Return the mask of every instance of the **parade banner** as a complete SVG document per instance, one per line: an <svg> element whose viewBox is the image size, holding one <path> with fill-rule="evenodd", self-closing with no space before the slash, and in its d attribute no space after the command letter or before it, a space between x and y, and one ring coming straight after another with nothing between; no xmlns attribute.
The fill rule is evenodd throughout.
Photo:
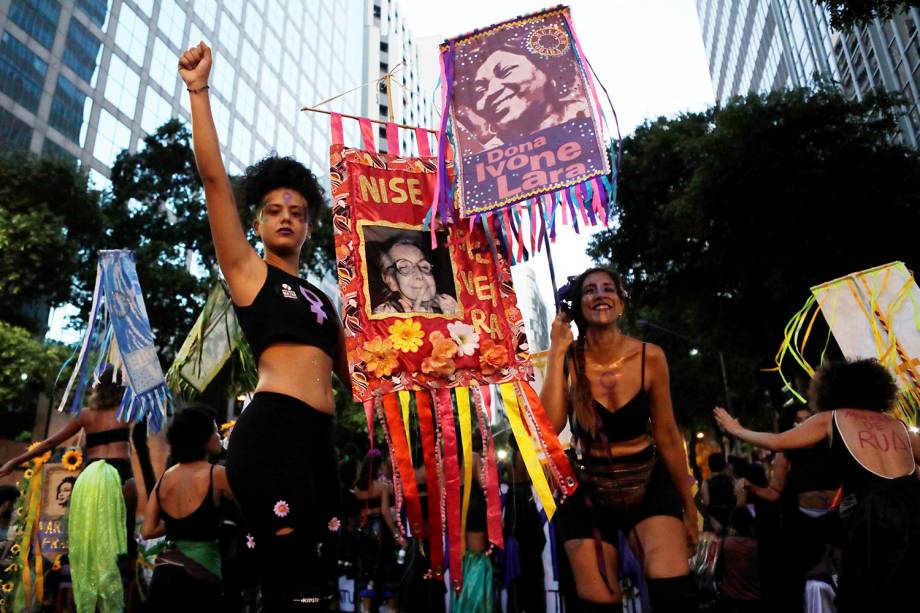
<svg viewBox="0 0 920 613"><path fill-rule="evenodd" d="M875 358L886 367L900 389L899 408L902 417L913 425L920 403L920 291L911 273L902 262L895 262L845 276L812 288L812 292L837 342L847 359Z"/></svg>
<svg viewBox="0 0 920 613"><path fill-rule="evenodd" d="M504 382L531 376L523 318L517 307L508 265L496 255L482 227L459 224L435 230L436 244L432 248L425 226L426 206L433 196L436 173L432 159L388 156L364 150L333 148L331 172L338 276L343 305L344 324L355 400L363 402L384 393Z"/></svg>
<svg viewBox="0 0 920 613"><path fill-rule="evenodd" d="M889 370L900 391L895 409L899 418L909 425L915 424L920 406L920 291L911 273L901 261L857 272L813 287L811 296L786 326L784 339L776 358L777 370L791 392L803 403L806 399L793 389L782 369L784 359L789 356L811 377L817 369L806 359L805 350L819 312L823 314L830 331L845 357L851 360L869 358L876 359Z"/></svg>
<svg viewBox="0 0 920 613"><path fill-rule="evenodd" d="M172 365L166 373L166 382L173 393L190 400L201 394L220 372L228 361L232 361L231 374L226 392L233 397L254 390L258 381L257 364L249 346L245 339L233 309L228 289L219 281L214 285L200 314L178 352Z"/></svg>
<svg viewBox="0 0 920 613"><path fill-rule="evenodd" d="M163 427L170 396L156 350L154 335L149 322L136 269L134 253L128 250L100 250L98 256L97 273L89 317L75 365L57 410L63 411L69 402L71 414L80 414L86 392L107 368L112 365L117 373L116 381L125 386L125 392L116 414L119 420L127 422L139 422L146 418L152 430L157 433Z"/></svg>
<svg viewBox="0 0 920 613"><path fill-rule="evenodd" d="M600 106L566 6L510 20L449 40L441 45L442 81L446 84L442 101L442 141L449 114L457 155L458 179L455 192L461 218L481 214L547 194L558 195L561 206L584 213L586 224L602 213L601 193L606 191L599 178L612 174L602 128ZM448 193L439 192L442 219L449 212L444 209Z"/></svg>
<svg viewBox="0 0 920 613"><path fill-rule="evenodd" d="M373 445L374 417L378 421L390 451L397 515L405 508L410 534L430 543L431 577L438 578L449 568L451 585L456 591L462 587L463 536L473 478L472 443L474 429L481 438L483 457L479 479L487 499L486 523L489 542L504 548L496 455L492 433L493 403L504 408L540 501L550 518L556 507L549 479L564 498L578 485L536 393L527 382L532 378L524 321L516 302L509 265L501 254L487 224L461 223L440 224L427 215L437 189L437 165L430 155L427 131L415 129L421 157L400 156L396 124L386 124L388 154L377 153L369 120L360 119L363 149L345 148L340 115L332 114L331 176L336 257L346 344L354 398L363 404ZM413 463L413 447L420 450L426 470L429 521L424 522Z"/></svg>

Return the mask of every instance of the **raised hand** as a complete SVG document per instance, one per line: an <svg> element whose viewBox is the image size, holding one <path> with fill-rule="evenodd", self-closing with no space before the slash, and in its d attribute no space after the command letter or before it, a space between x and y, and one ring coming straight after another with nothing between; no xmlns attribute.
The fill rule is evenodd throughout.
<svg viewBox="0 0 920 613"><path fill-rule="evenodd" d="M202 41L196 46L189 49L180 56L179 63L179 74L189 89L197 89L207 85L212 63L212 58L211 49Z"/></svg>
<svg viewBox="0 0 920 613"><path fill-rule="evenodd" d="M558 313L554 319L551 326L551 346L554 350L565 353L574 341L574 336L572 331L569 317L563 313Z"/></svg>
<svg viewBox="0 0 920 613"><path fill-rule="evenodd" d="M720 407L715 407L713 413L714 413L714 417L720 427L726 432L731 435L736 436L743 428L738 420L730 415L727 411Z"/></svg>

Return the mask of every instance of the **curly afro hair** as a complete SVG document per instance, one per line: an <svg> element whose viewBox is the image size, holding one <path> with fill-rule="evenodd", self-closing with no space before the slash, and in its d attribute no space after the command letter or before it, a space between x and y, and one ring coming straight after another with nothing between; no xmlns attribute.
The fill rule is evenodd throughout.
<svg viewBox="0 0 920 613"><path fill-rule="evenodd" d="M889 372L875 359L862 359L860 360L834 363L824 366L818 370L809 387L809 395L813 404L818 410L825 411L846 408L862 409L882 412L888 410L893 405L898 390Z"/></svg>
<svg viewBox="0 0 920 613"><path fill-rule="evenodd" d="M282 188L288 188L301 194L307 202L309 220L315 223L325 202L325 192L314 173L292 157L279 157L273 154L248 167L242 180L242 188L245 205L254 215L261 208L263 198L271 191Z"/></svg>
<svg viewBox="0 0 920 613"><path fill-rule="evenodd" d="M188 406L176 415L167 433L167 438L173 460L179 463L187 463L201 460L207 458L207 444L215 432L215 412L204 404L193 404Z"/></svg>

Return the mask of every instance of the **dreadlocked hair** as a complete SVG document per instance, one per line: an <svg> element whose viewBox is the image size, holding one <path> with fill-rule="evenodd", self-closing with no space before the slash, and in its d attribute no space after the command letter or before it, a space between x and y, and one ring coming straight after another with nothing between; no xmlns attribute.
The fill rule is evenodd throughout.
<svg viewBox="0 0 920 613"><path fill-rule="evenodd" d="M575 376L575 384L569 388L569 405L573 410L576 429L592 437L596 434L597 426L590 383L586 373L586 354L588 325L581 307L581 300L584 282L589 275L600 272L608 275L614 282L619 298L624 301L629 297L619 276L610 269L603 267L594 267L586 270L571 281L565 291L571 307L570 315L575 323L579 333L573 345L572 360Z"/></svg>

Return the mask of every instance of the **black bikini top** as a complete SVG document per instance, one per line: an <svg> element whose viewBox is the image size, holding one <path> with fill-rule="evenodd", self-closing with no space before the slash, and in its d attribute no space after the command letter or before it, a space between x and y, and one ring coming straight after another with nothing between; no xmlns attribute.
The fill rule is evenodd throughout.
<svg viewBox="0 0 920 613"><path fill-rule="evenodd" d="M191 513L181 518L174 518L165 511L160 503L161 512L165 525L167 539L171 541L181 540L186 541L211 541L219 539L219 513L213 499L213 474L214 466L211 466L209 478L209 486L206 494L200 505ZM162 480L157 485L155 491L158 503L160 502L159 487Z"/></svg>
<svg viewBox="0 0 920 613"><path fill-rule="evenodd" d="M130 428L116 428L113 429L87 434L85 445L87 449L94 447L116 442L128 442L130 439Z"/></svg>
<svg viewBox="0 0 920 613"><path fill-rule="evenodd" d="M318 347L335 360L338 346L339 334L338 313L327 296L317 287L268 263L265 282L251 304L247 306L233 306L244 335L252 350L257 361L262 352L270 345L281 342L289 342Z"/></svg>
<svg viewBox="0 0 920 613"><path fill-rule="evenodd" d="M595 399L594 406L600 418L609 442L621 442L634 439L646 433L650 417L650 404L648 392L645 388L644 370L645 372L646 344L642 343L640 386L639 392L619 409L609 410Z"/></svg>

